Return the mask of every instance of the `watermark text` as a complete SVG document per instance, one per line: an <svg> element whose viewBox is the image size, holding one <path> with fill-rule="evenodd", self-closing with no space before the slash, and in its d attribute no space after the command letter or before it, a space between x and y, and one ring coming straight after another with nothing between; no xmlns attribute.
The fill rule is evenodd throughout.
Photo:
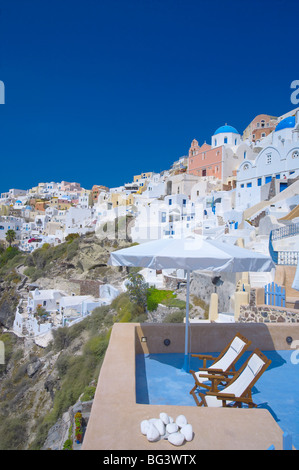
<svg viewBox="0 0 299 470"><path fill-rule="evenodd" d="M5 89L4 82L0 80L0 104L5 104Z"/></svg>
<svg viewBox="0 0 299 470"><path fill-rule="evenodd" d="M299 364L299 340L294 340L291 345L291 349L295 349L291 355L291 363L295 365Z"/></svg>
<svg viewBox="0 0 299 470"><path fill-rule="evenodd" d="M295 90L291 93L291 97L290 99L292 103L292 104L296 105L299 104L299 80L293 80L291 84L290 88Z"/></svg>

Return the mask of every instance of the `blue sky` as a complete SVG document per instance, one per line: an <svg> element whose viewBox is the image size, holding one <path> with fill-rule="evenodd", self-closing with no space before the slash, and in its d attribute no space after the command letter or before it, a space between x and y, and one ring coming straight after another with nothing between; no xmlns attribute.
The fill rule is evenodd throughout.
<svg viewBox="0 0 299 470"><path fill-rule="evenodd" d="M0 79L5 83L5 104L0 106L0 193L12 188L27 189L41 182L66 180L79 182L89 190L95 183L111 187L132 181L134 174L150 171L159 172L168 168L178 158L187 154L191 142L195 137L201 144L207 141L219 126L227 123L242 131L258 113L280 115L296 107L290 101L292 80L299 79L298 16L298 1L265 0L259 1L157 0L1 0L0 5Z"/></svg>

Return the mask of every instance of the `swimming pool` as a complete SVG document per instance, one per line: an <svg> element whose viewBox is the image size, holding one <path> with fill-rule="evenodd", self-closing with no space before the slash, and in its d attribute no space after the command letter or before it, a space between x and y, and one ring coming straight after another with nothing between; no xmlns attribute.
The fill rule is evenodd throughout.
<svg viewBox="0 0 299 470"><path fill-rule="evenodd" d="M278 351L262 351L272 362L269 367L254 386L252 392L253 401L261 408L267 409L279 425L281 429L291 434L294 447L299 450L299 367L297 351L284 350ZM192 375L182 370L184 359L184 354L136 354L136 403L151 404L196 406L194 399L189 393L194 384ZM190 357L190 369L197 370L201 364L198 359ZM247 351L236 365L237 370L251 353ZM215 356L219 353L208 353Z"/></svg>

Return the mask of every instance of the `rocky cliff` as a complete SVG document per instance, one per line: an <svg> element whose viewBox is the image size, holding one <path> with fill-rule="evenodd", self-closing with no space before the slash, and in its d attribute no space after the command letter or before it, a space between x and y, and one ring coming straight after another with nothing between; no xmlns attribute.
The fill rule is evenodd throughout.
<svg viewBox="0 0 299 470"><path fill-rule="evenodd" d="M52 334L52 340L46 348L39 347L32 338L16 336L11 330L14 319L16 306L21 298L25 298L33 284L43 289L59 288L68 292L73 289L77 281L84 281L84 287L95 280L120 286L126 275L125 270L107 266L110 251L130 244L126 241L99 240L95 235L89 235L55 247L46 246L29 255L20 253L7 264L3 263L0 273L0 340L4 346L5 355L4 364L0 364L0 449L37 449L50 447L46 441L49 429L53 427L61 431L60 426L65 430L68 413L84 392L98 376L100 366L108 341L107 334L113 322L112 318L115 314L114 308L100 308L96 314L71 328L61 328ZM54 440L53 448L61 445Z"/></svg>

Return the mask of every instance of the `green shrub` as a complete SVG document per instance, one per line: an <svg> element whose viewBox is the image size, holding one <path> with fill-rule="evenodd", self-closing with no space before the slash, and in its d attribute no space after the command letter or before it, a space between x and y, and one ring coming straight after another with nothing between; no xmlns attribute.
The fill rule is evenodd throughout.
<svg viewBox="0 0 299 470"><path fill-rule="evenodd" d="M102 360L105 354L108 344L108 342L106 338L102 335L98 336L94 336L85 344L84 348L84 352L85 354L94 356L97 360Z"/></svg>
<svg viewBox="0 0 299 470"><path fill-rule="evenodd" d="M16 271L14 267L13 269L11 269L5 277L5 281L10 282L16 283L16 284L20 282L21 281L21 277Z"/></svg>
<svg viewBox="0 0 299 470"><path fill-rule="evenodd" d="M141 274L137 273L131 272L128 277L127 289L130 301L137 304L141 307L143 307L143 311L145 311L147 306L147 296L149 285L145 282L144 278Z"/></svg>
<svg viewBox="0 0 299 470"><path fill-rule="evenodd" d="M21 450L28 438L27 433L27 426L26 426L28 418L26 414L22 414L18 417L14 417L6 416L8 417L0 416L0 450Z"/></svg>
<svg viewBox="0 0 299 470"><path fill-rule="evenodd" d="M63 450L73 450L73 444L71 439L67 439L64 443L63 448Z"/></svg>
<svg viewBox="0 0 299 470"><path fill-rule="evenodd" d="M86 355L88 356L70 356L67 365L67 370L61 382L61 388L55 393L53 409L46 419L55 423L60 416L71 406L76 403L80 396L93 378L94 373L97 363L95 357Z"/></svg>
<svg viewBox="0 0 299 470"><path fill-rule="evenodd" d="M110 306L102 306L100 307L96 307L88 317L84 320L86 323L86 329L90 331L95 332L100 330L104 327L111 327L113 324L113 316L110 312Z"/></svg>
<svg viewBox="0 0 299 470"><path fill-rule="evenodd" d="M65 238L66 242L71 243L76 239L80 237L81 236L77 233L72 233L68 234Z"/></svg>
<svg viewBox="0 0 299 470"><path fill-rule="evenodd" d="M120 316L119 321L121 323L127 323L131 322L132 318L132 316L131 312L127 311L128 312L124 312L122 316Z"/></svg>
<svg viewBox="0 0 299 470"><path fill-rule="evenodd" d="M144 306L138 303L131 301L127 292L121 294L111 302L111 307L116 310L117 314L114 318L114 322L119 322L123 323L128 322L143 322L147 319L147 315L144 310ZM112 321L113 321L113 317L110 317Z"/></svg>
<svg viewBox="0 0 299 470"><path fill-rule="evenodd" d="M175 298L170 298L163 301L161 302L164 304L169 307L175 307L181 309L186 309L186 302L182 300Z"/></svg>
<svg viewBox="0 0 299 470"><path fill-rule="evenodd" d="M50 248L52 246L48 243L44 243L41 248L42 250L46 250Z"/></svg>
<svg viewBox="0 0 299 470"><path fill-rule="evenodd" d="M208 318L209 312L209 308L208 304L206 304L204 300L203 301L200 297L193 295L191 297L192 304L195 306L198 306L202 308L204 311L204 318Z"/></svg>
<svg viewBox="0 0 299 470"><path fill-rule="evenodd" d="M13 354L16 342L17 342L16 336L10 333L3 333L5 334L0 334L0 339L4 344L5 364L0 364L0 374L6 371L7 365L11 358Z"/></svg>
<svg viewBox="0 0 299 470"><path fill-rule="evenodd" d="M35 250L29 255L24 258L24 262L28 268L35 268L35 270L32 269L27 271L27 269L23 272L27 275L34 281L41 277L43 277L47 274L49 267L59 259L64 260L68 255L70 260L73 257L75 252L76 252L75 247L70 248L74 242L67 242L54 246L48 246L48 244L44 244L41 248Z"/></svg>
<svg viewBox="0 0 299 470"><path fill-rule="evenodd" d="M81 398L81 402L89 401L93 399L95 394L96 388L95 386L87 386Z"/></svg>
<svg viewBox="0 0 299 470"><path fill-rule="evenodd" d="M175 312L168 315L164 318L163 323L183 323L185 315L185 312L183 311L177 311L179 312Z"/></svg>
<svg viewBox="0 0 299 470"><path fill-rule="evenodd" d="M58 351L62 350L67 347L68 347L71 341L70 342L69 328L67 327L60 327L60 328L52 330L54 342L54 348Z"/></svg>
<svg viewBox="0 0 299 470"><path fill-rule="evenodd" d="M74 257L78 252L79 244L79 240L77 239L78 240L74 240L68 243L67 250L67 254L66 259L69 261L74 258Z"/></svg>
<svg viewBox="0 0 299 470"><path fill-rule="evenodd" d="M56 366L58 370L60 378L63 378L67 373L69 366L70 360L70 356L66 354L61 354L57 360L56 362Z"/></svg>
<svg viewBox="0 0 299 470"><path fill-rule="evenodd" d="M21 264L25 261L26 257L26 256L15 247L9 247L1 253L0 254L0 277L4 277L9 274L10 271L20 264Z"/></svg>
<svg viewBox="0 0 299 470"><path fill-rule="evenodd" d="M131 321L136 322L142 322L146 320L147 318L147 316L145 312L144 311L143 306L133 303L131 306L131 312L132 316Z"/></svg>
<svg viewBox="0 0 299 470"><path fill-rule="evenodd" d="M147 307L149 311L153 311L157 309L159 303L161 303L167 299L169 299L173 298L173 291L165 290L160 290L153 287L152 287L148 289L147 298Z"/></svg>
<svg viewBox="0 0 299 470"><path fill-rule="evenodd" d="M128 293L122 293L112 301L111 306L111 307L117 311L117 316L115 319L116 322L120 322L118 321L125 322L130 321L131 317L131 312L132 304L128 295Z"/></svg>
<svg viewBox="0 0 299 470"><path fill-rule="evenodd" d="M8 261L12 259L16 256L20 254L18 248L14 247L8 247L1 255L0 260L0 264L1 266L5 264Z"/></svg>
<svg viewBox="0 0 299 470"><path fill-rule="evenodd" d="M32 277L34 274L36 270L34 266L29 266L24 269L24 275L28 277L32 278Z"/></svg>

